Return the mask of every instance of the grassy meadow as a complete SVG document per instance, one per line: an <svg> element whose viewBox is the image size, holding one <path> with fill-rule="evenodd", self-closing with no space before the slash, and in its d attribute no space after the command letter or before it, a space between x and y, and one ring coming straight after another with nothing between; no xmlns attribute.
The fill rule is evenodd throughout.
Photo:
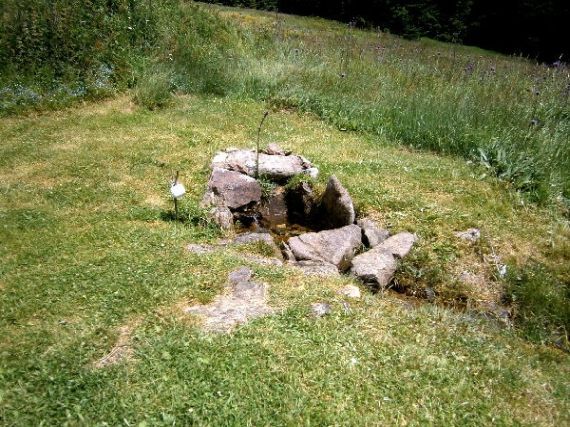
<svg viewBox="0 0 570 427"><path fill-rule="evenodd" d="M569 164L568 72L467 47L442 44L430 40L406 41L388 34L356 30L329 21L190 4L178 4L176 19L159 9L157 50L132 60L132 80L91 98L56 96L57 103L4 100L0 131L0 425L485 425L564 425L570 423L569 327L570 233L568 218ZM336 291L353 279L302 277L293 269L249 264L257 279L269 284L269 303L279 314L257 320L227 335L208 335L200 331L198 320L182 312L187 305L210 302L224 290L228 273L245 262L231 248L207 255L189 254L186 244L215 242L222 235L199 207L213 153L227 147L254 147L258 123L266 109L271 110L262 134L262 143L276 142L312 160L321 169L320 186L334 173L350 192L359 211L392 230L416 232L420 241L398 271L393 287L407 294L367 292L345 312ZM184 221L173 221L167 183L177 169L189 192L181 203ZM117 365L97 369L95 362L109 352L125 329L132 355ZM334 313L319 320L309 316L311 302L330 301ZM478 226L483 236L476 244L457 239L454 232ZM511 310L511 321L506 323L486 313L503 304ZM434 305L417 299L429 286L437 294ZM498 274L495 255L507 266L507 277ZM476 278L471 284L457 279L466 270Z"/></svg>

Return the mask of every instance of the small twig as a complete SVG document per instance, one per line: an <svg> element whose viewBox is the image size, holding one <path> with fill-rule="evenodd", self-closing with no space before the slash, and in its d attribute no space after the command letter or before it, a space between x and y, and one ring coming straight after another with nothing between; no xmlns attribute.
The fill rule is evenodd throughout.
<svg viewBox="0 0 570 427"><path fill-rule="evenodd" d="M263 124L269 113L269 111L265 111L261 121L259 125L257 133L256 152L256 170L255 175L256 179L259 178L259 163L260 143L260 135Z"/></svg>

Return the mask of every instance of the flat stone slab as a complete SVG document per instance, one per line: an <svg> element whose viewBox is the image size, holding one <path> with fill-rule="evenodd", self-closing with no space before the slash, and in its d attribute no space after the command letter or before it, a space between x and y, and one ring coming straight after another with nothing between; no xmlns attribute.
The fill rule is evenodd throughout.
<svg viewBox="0 0 570 427"><path fill-rule="evenodd" d="M237 326L256 318L272 314L276 311L267 305L267 285L255 282L251 280L253 274L250 269L244 267L233 271L229 275L228 279L229 285L227 291L224 295L218 296L211 304L191 306L185 309L186 313L197 315L204 318L203 329L209 332L221 333L229 332Z"/></svg>
<svg viewBox="0 0 570 427"><path fill-rule="evenodd" d="M361 245L361 229L356 225L349 225L340 228L318 232L311 232L290 238L288 244L297 261L301 261L306 260L324 262L335 265L341 272L348 268L355 253Z"/></svg>
<svg viewBox="0 0 570 427"><path fill-rule="evenodd" d="M191 244L193 243L186 245L186 250L190 252L190 253L199 254L207 254L215 252L218 248L217 246L208 244Z"/></svg>
<svg viewBox="0 0 570 427"><path fill-rule="evenodd" d="M261 188L259 184L255 179L241 173L221 168L214 168L210 177L208 184L208 190L204 199L204 204L219 204L227 207L231 209L236 209L261 201Z"/></svg>
<svg viewBox="0 0 570 427"><path fill-rule="evenodd" d="M282 180L287 179L302 173L311 168L312 164L302 157L295 155L287 155L259 153L259 175L267 177L271 179ZM227 151L217 153L212 162L212 168L220 168L234 171L254 177L256 173L256 163L257 155L255 150L225 150Z"/></svg>
<svg viewBox="0 0 570 427"><path fill-rule="evenodd" d="M339 276L340 274L336 266L332 264L326 262L305 260L304 261L300 261L293 264L296 267L302 270L305 275L310 276L328 277Z"/></svg>
<svg viewBox="0 0 570 427"><path fill-rule="evenodd" d="M248 244L258 242L263 242L269 245L275 245L274 241L270 233L260 232L249 232L238 235L234 238L233 242L236 244Z"/></svg>

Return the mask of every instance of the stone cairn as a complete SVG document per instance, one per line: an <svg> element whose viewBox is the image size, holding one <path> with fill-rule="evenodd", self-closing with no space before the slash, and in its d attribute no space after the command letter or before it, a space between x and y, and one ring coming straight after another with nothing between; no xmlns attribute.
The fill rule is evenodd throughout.
<svg viewBox="0 0 570 427"><path fill-rule="evenodd" d="M291 179L299 175L317 178L319 171L307 158L285 151L275 144L271 144L258 155L255 150L237 149L228 149L216 154L211 165L212 170L202 204L210 209L211 218L224 230L231 233L235 230L235 224L239 221L242 233L235 238L235 243L248 243L262 241L275 247L275 252L289 264L298 267L306 274L326 276L348 272L375 289L382 289L388 286L396 271L399 260L408 254L416 240L416 235L405 232L392 235L372 220L365 218L357 219L351 196L335 176L331 176L323 194L316 195L310 179Z"/></svg>

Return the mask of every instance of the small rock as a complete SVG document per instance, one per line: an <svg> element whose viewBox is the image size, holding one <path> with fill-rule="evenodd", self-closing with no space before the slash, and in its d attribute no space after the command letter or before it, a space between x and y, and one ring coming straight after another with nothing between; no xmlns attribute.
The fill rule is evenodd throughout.
<svg viewBox="0 0 570 427"><path fill-rule="evenodd" d="M338 291L339 294L348 297L348 298L359 299L361 296L360 288L354 285L346 285Z"/></svg>
<svg viewBox="0 0 570 427"><path fill-rule="evenodd" d="M335 276L339 276L339 272L336 266L332 264L326 262L318 261L304 260L293 263L293 265L301 269L305 275L310 276L328 277Z"/></svg>
<svg viewBox="0 0 570 427"><path fill-rule="evenodd" d="M393 255L402 258L406 256L410 251L413 245L417 239L415 235L407 232L402 232L388 238L376 247L389 252Z"/></svg>
<svg viewBox="0 0 570 427"><path fill-rule="evenodd" d="M313 303L312 305L311 303L311 308L312 314L316 317L322 317L329 314L332 310L330 304L326 303Z"/></svg>
<svg viewBox="0 0 570 427"><path fill-rule="evenodd" d="M272 155L280 155L284 156L286 154L285 152L278 144L274 143L270 143L263 151L265 154Z"/></svg>
<svg viewBox="0 0 570 427"><path fill-rule="evenodd" d="M222 206L218 206L211 209L209 214L212 220L223 230L229 232L233 231L234 227L233 215L229 208Z"/></svg>
<svg viewBox="0 0 570 427"><path fill-rule="evenodd" d="M347 190L342 185L338 179L333 175L329 180L324 194L323 195L321 205L321 209L323 217L331 228L341 227L353 224L355 220L355 212L352 200Z"/></svg>
<svg viewBox="0 0 570 427"><path fill-rule="evenodd" d="M260 201L261 197L261 188L258 182L254 179L241 173L219 168L214 168L208 184L208 191L213 194L226 206L231 209L237 209Z"/></svg>
<svg viewBox="0 0 570 427"><path fill-rule="evenodd" d="M341 304L345 313L350 313L351 309L350 311L350 306L347 302L343 301L342 300Z"/></svg>
<svg viewBox="0 0 570 427"><path fill-rule="evenodd" d="M471 228L469 229L464 231L458 232L455 233L455 236L461 239L473 242L478 241L480 238L480 229L476 228Z"/></svg>
<svg viewBox="0 0 570 427"><path fill-rule="evenodd" d="M356 225L350 225L330 230L325 230L317 233L313 232L290 238L288 243L294 255L297 260L307 260L325 262L335 265L339 270L343 271L350 266L350 262L356 251L361 245L361 229Z"/></svg>
<svg viewBox="0 0 570 427"><path fill-rule="evenodd" d="M357 225L361 227L363 234L363 242L367 247L373 248L387 239L390 235L389 231L381 228L372 220L364 218L357 221Z"/></svg>

